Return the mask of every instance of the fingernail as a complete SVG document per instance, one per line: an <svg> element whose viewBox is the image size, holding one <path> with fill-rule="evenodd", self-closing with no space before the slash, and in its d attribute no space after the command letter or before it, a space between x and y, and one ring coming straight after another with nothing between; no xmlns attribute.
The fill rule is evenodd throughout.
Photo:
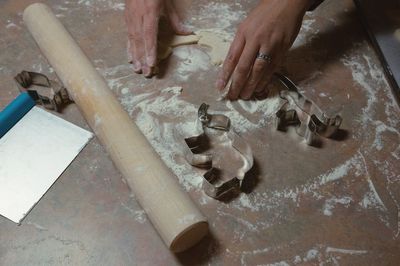
<svg viewBox="0 0 400 266"><path fill-rule="evenodd" d="M151 77L152 72L150 67L146 66L144 66L143 69L143 73L146 78L149 77Z"/></svg>
<svg viewBox="0 0 400 266"><path fill-rule="evenodd" d="M140 72L141 70L141 65L139 61L134 61L133 68L134 71L136 72Z"/></svg>
<svg viewBox="0 0 400 266"><path fill-rule="evenodd" d="M155 66L156 60L155 56L151 55L152 56L147 56L146 61L147 61L147 65L151 67Z"/></svg>
<svg viewBox="0 0 400 266"><path fill-rule="evenodd" d="M244 95L240 95L240 98L244 100L249 100L251 96L252 95L242 94Z"/></svg>
<svg viewBox="0 0 400 266"><path fill-rule="evenodd" d="M218 79L216 83L216 87L220 90L224 89L225 83L223 79Z"/></svg>

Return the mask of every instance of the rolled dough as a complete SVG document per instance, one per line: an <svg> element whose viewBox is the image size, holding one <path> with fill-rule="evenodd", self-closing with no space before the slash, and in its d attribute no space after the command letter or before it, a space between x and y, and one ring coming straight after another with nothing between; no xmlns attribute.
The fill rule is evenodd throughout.
<svg viewBox="0 0 400 266"><path fill-rule="evenodd" d="M161 40L158 45L158 58L160 61L165 59L173 52L173 48L181 45L196 44L210 48L207 52L209 54L212 64L217 66L222 64L225 58L230 46L230 39L228 35L222 32L209 31L205 30L197 31L194 35L182 36L178 35L174 35L170 38Z"/></svg>
<svg viewBox="0 0 400 266"><path fill-rule="evenodd" d="M200 37L200 38L198 42L199 45L208 47L210 50L208 53L210 57L212 64L217 66L222 64L228 52L230 45L230 41L227 35L221 32L205 31L199 31L195 33Z"/></svg>

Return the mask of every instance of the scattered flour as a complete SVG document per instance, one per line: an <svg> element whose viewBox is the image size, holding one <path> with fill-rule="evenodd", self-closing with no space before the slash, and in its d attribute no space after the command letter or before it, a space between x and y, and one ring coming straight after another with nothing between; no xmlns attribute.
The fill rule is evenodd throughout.
<svg viewBox="0 0 400 266"><path fill-rule="evenodd" d="M135 120L139 127L165 162L178 177L180 182L186 190L197 189L201 187L202 179L201 175L193 172L193 168L181 160L179 148L173 145L175 136L173 132L178 127L187 131L191 129L197 114L197 106L183 100L180 96L182 87L169 87L157 92L153 91L136 95L125 93L121 80L130 76L126 76L110 79L113 90L121 88L122 97L121 101L130 114L134 114ZM368 175L367 165L363 161L362 154L358 153L347 160L308 182L297 187L280 190L260 192L254 192L249 195L242 193L230 206L241 210L262 211L263 213L272 211L273 216L266 221L253 224L255 231L260 226L270 226L283 219L281 207L286 204L299 204L299 195L310 194L325 202L323 213L328 216L333 214L334 207L339 204L347 207L355 203L351 197L328 198L323 196L322 187L346 177L351 178ZM379 67L373 65L370 58L366 56L359 56L353 51L342 58L343 64L351 69L354 82L367 92L367 102L362 111L361 123L372 123L376 128L376 135L373 148L380 150L384 147L381 136L386 131L397 133L398 122L394 120L382 121L374 119L376 102L380 91L388 86ZM220 111L231 118L233 126L238 132L242 133L260 128L268 122L268 117L274 114L281 104L279 98L271 98L263 101L253 102L249 101L226 102L224 107L229 111ZM210 69L211 65L206 53L193 47L179 47L174 50L174 55L179 59L176 72L177 78L182 81L188 81L200 72ZM227 17L215 22L215 28L225 30L233 35L233 24L241 19L242 14L232 11L229 5L218 3L209 3L200 12L199 20L211 19L214 13L212 9L220 9L226 11L217 11L228 13ZM381 210L382 203L370 179L366 179L369 190L359 204L363 209L373 208ZM305 19L303 28L295 44L300 45L306 42L308 38L313 37L312 26L315 19ZM317 259L322 249L312 248L302 258L296 255L295 260L303 261ZM177 117L181 118L178 125L176 121L161 122L158 117ZM386 105L386 113L391 114L396 104L389 100ZM341 253L336 249L327 247L325 253ZM203 196L199 202L206 205L209 201L207 196ZM378 86L369 83L367 78L377 80ZM118 70L108 69L108 75L113 76ZM327 97L327 93L321 93L320 97ZM212 105L210 111L214 112ZM243 225L248 221L244 220Z"/></svg>
<svg viewBox="0 0 400 266"><path fill-rule="evenodd" d="M379 151L383 149L384 145L384 144L382 141L382 133L386 132L390 132L398 135L398 136L400 140L400 132L395 128L391 126L389 126L381 121L374 121L370 124L372 124L376 127L375 130L375 136L374 141L372 145L372 147L376 148Z"/></svg>
<svg viewBox="0 0 400 266"><path fill-rule="evenodd" d="M199 75L199 72L210 69L211 64L208 55L204 52L198 49L191 47L181 46L183 47L176 47L173 54L179 58L178 66L174 73L180 80L184 81L188 81L191 75L196 74L194 75Z"/></svg>
<svg viewBox="0 0 400 266"><path fill-rule="evenodd" d="M268 266L290 266L290 264L289 264L285 261L281 261L279 262L274 263L270 264L265 264Z"/></svg>
<svg viewBox="0 0 400 266"><path fill-rule="evenodd" d="M326 253L337 253L353 255L360 255L368 253L368 251L364 250L354 250L338 248L331 247L327 247L326 249Z"/></svg>
<svg viewBox="0 0 400 266"><path fill-rule="evenodd" d="M147 220L147 218L144 210L135 210L131 208L131 207L126 204L122 202L121 201L121 206L129 212L134 217L135 221L136 221L142 224L146 222Z"/></svg>
<svg viewBox="0 0 400 266"><path fill-rule="evenodd" d="M5 26L7 29L14 28L21 28L19 26L12 22L10 22Z"/></svg>
<svg viewBox="0 0 400 266"><path fill-rule="evenodd" d="M330 216L332 215L332 211L335 207L335 205L340 204L346 206L344 207L348 207L351 202L353 201L351 197L346 197L338 198L334 197L325 201L323 212L325 216Z"/></svg>
<svg viewBox="0 0 400 266"><path fill-rule="evenodd" d="M303 261L307 261L305 262L310 261L316 259L319 253L320 252L316 249L312 249L308 251L305 257L304 259L303 257Z"/></svg>
<svg viewBox="0 0 400 266"><path fill-rule="evenodd" d="M368 250L352 249L347 249L332 247L320 244L317 245L306 251L301 255L296 255L292 258L281 258L278 262L263 264L264 265L278 266L295 265L340 265L339 261L342 259L343 255L351 255L356 256L368 254ZM272 250L268 248L263 249L257 249L253 251L241 251L241 265L247 265L246 258L249 256L266 253ZM226 250L230 253L233 253L229 250ZM288 261L291 262L293 263L288 263Z"/></svg>
<svg viewBox="0 0 400 266"><path fill-rule="evenodd" d="M195 14L192 19L199 22L203 25L213 25L213 28L226 31L231 33L235 32L237 24L245 18L246 13L240 8L241 4L237 2L229 3L219 3L211 1L201 7L199 14ZM238 8L233 6L235 5L240 7Z"/></svg>
<svg viewBox="0 0 400 266"><path fill-rule="evenodd" d="M95 120L94 123L95 121L94 126L94 127L95 132L97 128L102 125L102 120L100 116L96 113L94 116Z"/></svg>
<svg viewBox="0 0 400 266"><path fill-rule="evenodd" d="M122 98L121 102L130 113L136 113L135 122L162 158L166 163L168 167L172 169L187 190L194 188L200 188L202 183L202 175L193 172L193 168L185 162L177 163L177 158L182 157L182 152L176 143L177 131L187 134L192 133L195 128L197 117L197 106L187 102L179 97L183 89L179 86L165 88L160 91L160 95L155 95L156 92L143 94L130 98L131 97ZM250 122L243 116L228 102L226 105L229 111L221 112L231 118L233 128L240 132L244 132L258 128L263 125L262 120L257 125ZM254 103L256 107L251 107L252 111L259 111L261 116L266 116L275 112L278 105L277 99L268 99L263 102ZM176 123L172 122L160 122L159 117L172 118L179 118L180 122Z"/></svg>
<svg viewBox="0 0 400 266"><path fill-rule="evenodd" d="M388 142L383 142L383 134L392 138L400 140L400 118L398 106L383 72L380 64L375 64L376 58L374 60L366 54L371 54L371 49L365 41L363 42L354 44L352 49L341 60L344 65L349 68L354 82L365 95L366 103L361 111L362 113L358 122L361 129L353 133L358 138L363 139L359 153L363 161L363 166L366 170L366 180L370 191L365 193L364 198L358 203L362 208L379 210L378 217L386 226L390 228L389 214L385 205L377 191L372 181L372 177L369 172L365 156L367 156L369 161L372 161L377 169L373 174L383 176L387 179L386 191L389 195L393 195L392 186L388 185L390 181L390 176L393 170L389 171L383 166L388 160L375 156L381 154L386 145L392 145ZM390 197L397 208L397 223L395 233L395 237L399 237L400 227L400 205L396 198L392 196ZM376 111L384 105L386 117ZM396 159L396 148L389 153Z"/></svg>
<svg viewBox="0 0 400 266"><path fill-rule="evenodd" d="M28 221L29 222L26 222L27 225L31 225L35 227L37 230L42 231L48 231L48 229L36 223Z"/></svg>
<svg viewBox="0 0 400 266"><path fill-rule="evenodd" d="M118 11L122 11L125 9L125 5L122 1L108 0L79 0L77 4L82 5L88 7L100 9L105 10L110 10L110 9ZM65 1L65 3L68 3L68 1Z"/></svg>
<svg viewBox="0 0 400 266"><path fill-rule="evenodd" d="M371 176L368 170L368 168L365 157L364 156L360 151L359 153L362 159L366 173L366 177L365 177L370 190L373 194L374 199L373 201L378 203L378 205L379 209L383 211L387 211L387 209L381 198L376 189L371 179Z"/></svg>
<svg viewBox="0 0 400 266"><path fill-rule="evenodd" d="M253 212L268 212L267 219L258 225L262 227L268 227L280 220L283 219L281 206L289 204L294 204L298 207L300 195L310 195L319 200L324 200L324 205L323 214L329 216L333 214L334 207L339 204L349 207L353 204L357 204L365 209L369 208L378 211L381 220L387 225L384 213L386 209L369 176L368 170L362 154L357 153L341 164L314 178L305 184L294 187L281 190L266 191L262 192L255 191L248 195L243 193L239 197L233 201L232 208L240 210L250 210ZM367 192L364 198L361 202L354 202L351 196L331 197L324 196L324 187L329 185L333 182L336 182L346 177L348 179L356 179L362 177L365 181L365 188Z"/></svg>
<svg viewBox="0 0 400 266"><path fill-rule="evenodd" d="M297 254L293 260L293 263L296 264L303 262L302 261L301 257L298 255Z"/></svg>
<svg viewBox="0 0 400 266"><path fill-rule="evenodd" d="M242 100L235 101L237 102L226 101L226 105L229 109L229 111L223 113L230 118L234 127L235 131L239 133L243 133L248 131L257 129L261 128L266 125L269 119L275 114L282 104L282 100L277 96L262 100L252 101L247 102ZM249 116L246 116L246 112L251 115L257 114L256 119L249 119Z"/></svg>
<svg viewBox="0 0 400 266"><path fill-rule="evenodd" d="M175 157L182 155L179 148L176 143L175 128L175 123L161 123L156 116L162 116L172 118L176 117L184 119L180 124L192 123L195 119L197 114L197 108L178 98L181 90L173 90L169 87L161 91L161 95L154 97L144 97L131 107L133 112L138 112L135 121L138 126L167 165L175 174L179 179L180 183L188 190L195 188L200 188L202 181L202 176L193 172L192 167L184 162L179 164L176 162Z"/></svg>
<svg viewBox="0 0 400 266"><path fill-rule="evenodd" d="M128 94L129 93L129 89L127 88L122 88L121 91L122 94Z"/></svg>
<svg viewBox="0 0 400 266"><path fill-rule="evenodd" d="M359 157L355 156L345 162L345 163L338 166L332 169L326 173L321 175L318 178L320 186L321 185L323 185L329 182L332 182L337 180L347 175L350 169L358 162L359 162Z"/></svg>
<svg viewBox="0 0 400 266"><path fill-rule="evenodd" d="M366 78L368 75L372 76L376 76L377 74L373 72L369 73L365 66L363 62L360 61L360 58L356 57L351 57L346 56L341 60L343 64L351 69L352 71L353 80L359 84L366 91L367 95L367 106L363 108L363 120L362 122L366 123L370 118L373 113L373 106L376 102L378 98L376 96L378 88L368 83Z"/></svg>
<svg viewBox="0 0 400 266"><path fill-rule="evenodd" d="M365 250L360 250L346 249L338 248L322 245L318 245L305 252L304 256L296 255L292 260L294 265L299 265L297 264L304 265L302 264L309 265L339 265L339 262L342 257L335 254L348 255L363 255L369 253Z"/></svg>
<svg viewBox="0 0 400 266"><path fill-rule="evenodd" d="M354 45L354 47L351 51L350 55L345 56L341 59L342 63L350 69L354 82L359 85L361 89L365 91L367 100L367 104L362 110L361 125L364 127L363 134L368 134L371 130L365 131L367 127L375 126L375 138L373 147L379 150L383 148L383 144L381 143L380 136L383 132L388 130L397 134L400 138L400 133L397 129L400 123L393 115L398 113L398 106L393 96L388 83L380 66L372 63L372 59L368 56L364 54L361 55L356 49L360 49L366 43L359 43ZM376 113L376 106L380 105L384 102L385 106L385 112L387 115L387 121L382 121L375 119ZM383 99L377 95L383 93L387 99ZM368 80L373 80L373 82L369 82Z"/></svg>
<svg viewBox="0 0 400 266"><path fill-rule="evenodd" d="M306 44L312 38L317 35L318 31L315 31L313 25L316 21L316 20L312 18L307 18L311 16L307 16L303 21L302 26L299 33L292 46L291 49L295 49Z"/></svg>
<svg viewBox="0 0 400 266"><path fill-rule="evenodd" d="M363 199L359 202L359 205L365 209L377 208L375 207L380 206L382 206L381 205L379 201L376 197L374 193L375 192L369 191L364 195Z"/></svg>
<svg viewBox="0 0 400 266"><path fill-rule="evenodd" d="M180 86L174 86L172 87L168 87L164 89L163 88L163 92L169 92L175 94L180 94L183 90L184 89Z"/></svg>

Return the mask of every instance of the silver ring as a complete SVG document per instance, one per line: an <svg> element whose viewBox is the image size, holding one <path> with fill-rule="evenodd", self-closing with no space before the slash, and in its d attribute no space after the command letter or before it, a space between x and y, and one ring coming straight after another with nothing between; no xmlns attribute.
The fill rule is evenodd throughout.
<svg viewBox="0 0 400 266"><path fill-rule="evenodd" d="M272 57L270 55L259 52L258 51L256 58L256 59L260 59L264 60L268 63L271 63L272 59Z"/></svg>

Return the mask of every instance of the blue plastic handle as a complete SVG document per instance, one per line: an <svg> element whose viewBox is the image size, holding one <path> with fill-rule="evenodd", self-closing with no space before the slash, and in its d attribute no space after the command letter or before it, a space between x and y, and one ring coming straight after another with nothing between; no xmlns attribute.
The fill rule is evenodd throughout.
<svg viewBox="0 0 400 266"><path fill-rule="evenodd" d="M16 98L7 106L4 109L0 114L0 138L4 136L21 118L35 106L35 101L31 98L27 92L22 93Z"/></svg>

